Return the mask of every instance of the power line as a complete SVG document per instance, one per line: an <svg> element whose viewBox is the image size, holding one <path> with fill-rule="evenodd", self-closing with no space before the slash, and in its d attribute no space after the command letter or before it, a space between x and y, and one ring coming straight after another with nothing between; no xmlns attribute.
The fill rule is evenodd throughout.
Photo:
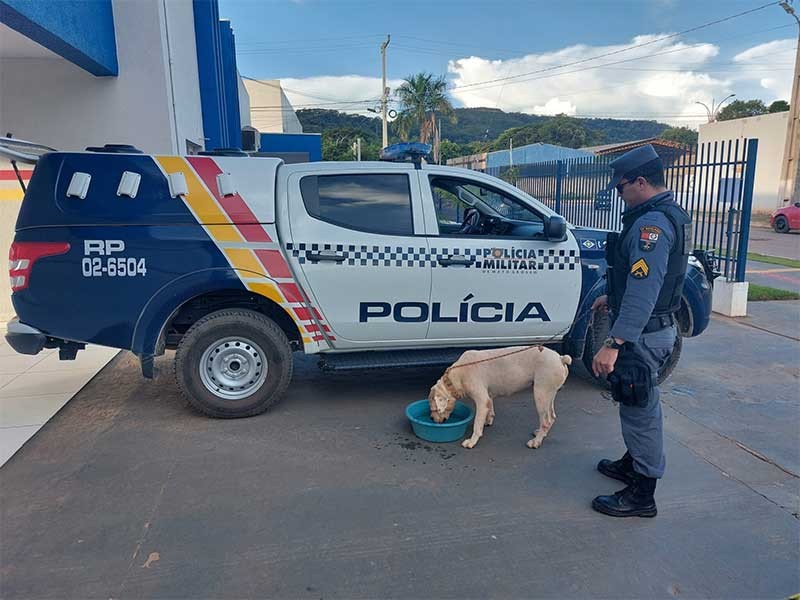
<svg viewBox="0 0 800 600"><path fill-rule="evenodd" d="M580 68L567 71L534 77L529 77L509 82L492 83L484 82L484 84L476 83L452 87L449 91L471 91L477 89L489 89L500 85L513 84L544 79L601 68L613 65L637 61L646 58L671 54L688 50L701 46L708 45L707 41L657 53L650 54L640 57L636 57Z"/></svg>
<svg viewBox="0 0 800 600"><path fill-rule="evenodd" d="M261 80L246 76L240 76L244 79L263 85L306 97L321 100L329 101L337 104L350 102L350 100L337 99L315 95L285 87L281 84L272 83L268 81ZM371 101L369 98L362 101Z"/></svg>
<svg viewBox="0 0 800 600"><path fill-rule="evenodd" d="M468 84L468 86L479 85L482 83L490 83L517 78L558 69L584 63L601 58L607 57L668 40L724 22L764 9L770 6L777 5L779 2L771 2L758 7L693 27L686 30L658 38L639 44L637 44L591 57L574 61L560 65L556 65L533 71L503 78Z"/></svg>
<svg viewBox="0 0 800 600"><path fill-rule="evenodd" d="M360 39L377 37L381 38L384 34L371 34L355 33L351 35L347 35L331 37L298 38L294 38L281 40L270 40L270 43L265 45L265 47L275 46L285 44L297 45L297 43L327 41L339 41L353 39ZM263 40L255 41L237 40L237 46L242 45L246 46L263 44Z"/></svg>

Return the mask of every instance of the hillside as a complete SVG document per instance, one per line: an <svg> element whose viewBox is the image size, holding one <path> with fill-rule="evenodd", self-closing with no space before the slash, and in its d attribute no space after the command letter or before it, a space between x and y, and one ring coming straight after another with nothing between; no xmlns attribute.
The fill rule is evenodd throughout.
<svg viewBox="0 0 800 600"><path fill-rule="evenodd" d="M520 113L507 113L497 109L485 108L455 108L457 123L451 123L445 119L442 125L442 137L458 144L467 144L471 142L492 142L501 136L508 129L524 127L531 125L541 125L558 118ZM611 119L579 119L580 123L591 133L590 137L593 143L613 143L658 136L669 126L655 121ZM380 118L348 114L333 110L315 109L297 110L297 115L306 133L323 133L327 130L345 128L359 131L367 138L380 138ZM396 142L396 137L390 123L390 137Z"/></svg>

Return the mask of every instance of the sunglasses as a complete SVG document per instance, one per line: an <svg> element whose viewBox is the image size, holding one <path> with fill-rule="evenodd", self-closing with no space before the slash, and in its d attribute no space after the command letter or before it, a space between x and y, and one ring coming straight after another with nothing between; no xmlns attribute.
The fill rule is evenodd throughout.
<svg viewBox="0 0 800 600"><path fill-rule="evenodd" d="M638 178L629 181L621 182L615 186L615 188L618 194L621 195L626 185L632 184L637 182Z"/></svg>

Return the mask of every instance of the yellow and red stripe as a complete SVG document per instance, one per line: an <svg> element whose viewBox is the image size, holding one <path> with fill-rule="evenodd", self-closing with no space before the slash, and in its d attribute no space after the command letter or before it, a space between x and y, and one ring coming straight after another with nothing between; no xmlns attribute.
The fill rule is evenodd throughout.
<svg viewBox="0 0 800 600"><path fill-rule="evenodd" d="M185 158L172 156L159 156L154 158L166 174L181 172L186 180L189 192L183 199L200 223L209 233L237 273L248 272L266 280L262 281L249 279L241 281L248 290L268 298L282 306L290 315L304 334L303 343L327 341L321 333L319 323L327 334L332 330L322 322L322 316L317 310L306 303L297 285L292 280L291 270L280 250L254 247L263 244L276 244L265 227L259 222L243 197L238 193L223 197L218 193L217 176L224 173L212 158L194 156ZM328 339L335 340L334 336L328 335ZM253 244L254 248L248 248L247 244Z"/></svg>

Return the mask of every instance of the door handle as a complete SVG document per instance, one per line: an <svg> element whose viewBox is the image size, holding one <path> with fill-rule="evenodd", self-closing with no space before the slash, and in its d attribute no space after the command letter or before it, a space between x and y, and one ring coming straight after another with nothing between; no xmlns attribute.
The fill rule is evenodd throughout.
<svg viewBox="0 0 800 600"><path fill-rule="evenodd" d="M309 260L314 262L323 261L340 262L344 261L346 257L342 255L334 253L316 252L307 252L305 257Z"/></svg>
<svg viewBox="0 0 800 600"><path fill-rule="evenodd" d="M474 258L470 258L458 255L451 255L451 256L440 258L438 258L438 264L442 266L455 266L453 265L468 266L474 264L475 260Z"/></svg>

